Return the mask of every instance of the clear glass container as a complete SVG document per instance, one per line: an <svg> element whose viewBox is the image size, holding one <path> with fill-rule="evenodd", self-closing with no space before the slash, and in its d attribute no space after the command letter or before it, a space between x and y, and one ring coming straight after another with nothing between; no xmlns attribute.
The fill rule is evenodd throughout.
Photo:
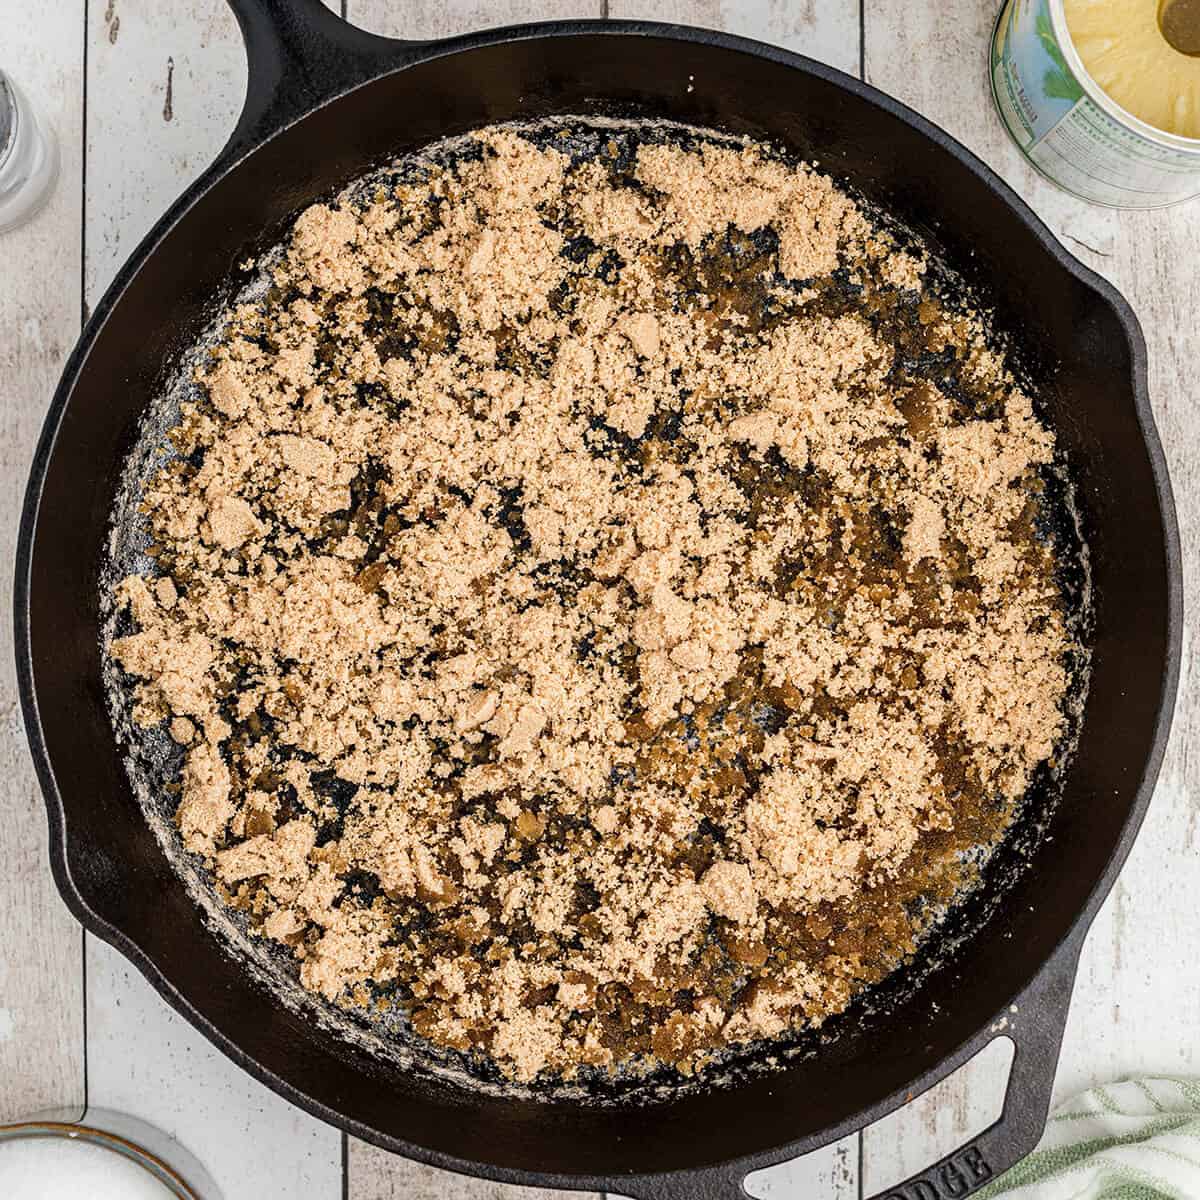
<svg viewBox="0 0 1200 1200"><path fill-rule="evenodd" d="M149 1124L121 1113L90 1109L81 1120L59 1119L71 1114L44 1113L23 1121L0 1126L0 1195L6 1200L117 1200L221 1200L217 1187L199 1162L179 1143Z"/></svg>
<svg viewBox="0 0 1200 1200"><path fill-rule="evenodd" d="M58 145L52 131L11 78L0 70L0 234L29 220L44 204L52 191L59 169Z"/></svg>

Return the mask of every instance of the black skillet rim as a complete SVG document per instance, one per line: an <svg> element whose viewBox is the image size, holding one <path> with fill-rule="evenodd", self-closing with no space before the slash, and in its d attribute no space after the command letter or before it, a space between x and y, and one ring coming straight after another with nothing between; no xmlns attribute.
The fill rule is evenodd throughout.
<svg viewBox="0 0 1200 1200"><path fill-rule="evenodd" d="M46 474L71 395L92 346L131 280L167 234L206 191L265 143L301 118L382 77L434 59L500 43L579 36L650 37L709 45L760 58L822 78L904 122L956 159L1002 200L1056 264L1099 296L1116 316L1129 344L1133 401L1160 506L1167 573L1167 656L1155 719L1155 734L1118 845L1059 947L1080 943L1129 853L1147 811L1166 748L1181 665L1183 593L1180 534L1166 462L1149 398L1146 349L1138 318L1117 288L1071 255L1023 199L989 167L952 136L905 105L859 79L789 50L723 32L659 22L587 20L543 22L503 27L430 43L407 43L411 52L398 62L370 72L327 98L301 106L267 136L234 137L213 164L174 202L121 268L87 323L65 366L39 436L21 512L14 580L15 647L20 701L35 769L46 802L52 875L67 907L86 929L115 947L138 968L164 1000L249 1074L319 1119L413 1160L497 1181L576 1189L621 1190L623 1177L540 1174L462 1159L387 1136L348 1120L259 1065L194 1009L129 935L96 914L71 875L66 852L65 816L41 726L31 652L29 600L35 530ZM744 1174L793 1158L812 1144L795 1142L730 1160L725 1166ZM908 1096L920 1094L962 1063L969 1040L912 1083ZM904 1103L904 1095L892 1095L857 1113L856 1125L861 1129ZM1054 962L1058 949L1034 972L1034 980Z"/></svg>

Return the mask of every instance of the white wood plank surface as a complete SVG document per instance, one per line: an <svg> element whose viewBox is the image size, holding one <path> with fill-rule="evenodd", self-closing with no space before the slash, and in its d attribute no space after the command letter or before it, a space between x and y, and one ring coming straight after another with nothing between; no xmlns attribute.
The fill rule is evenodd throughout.
<svg viewBox="0 0 1200 1200"><path fill-rule="evenodd" d="M342 1192L342 1148L340 1132L301 1111L244 1073L164 1003L123 955L93 938L88 947L88 1104L138 1116L180 1141L209 1171L226 1200L339 1200Z"/></svg>
<svg viewBox="0 0 1200 1200"><path fill-rule="evenodd" d="M245 94L246 59L233 13L222 0L90 0L88 6L88 57L86 275L88 304L95 304L118 269L170 203L208 165L230 133Z"/></svg>
<svg viewBox="0 0 1200 1200"><path fill-rule="evenodd" d="M1191 653L1195 643L1194 608L1185 621L1183 676L1168 753L1149 814L1129 860L1085 947L1056 1087L1059 1097L1095 1082L1144 1073L1196 1075L1200 1069L1200 925L1192 899L1200 888L1200 798L1195 790L1200 749L1200 712ZM1148 345L1151 395L1170 466L1182 535L1185 597L1195 599L1200 580L1200 457L1197 453L1196 328L1194 317L1200 294L1196 268L1200 205L1193 204L1155 213L1120 214L1120 230L1108 255L1092 264L1116 283L1138 311Z"/></svg>
<svg viewBox="0 0 1200 1200"><path fill-rule="evenodd" d="M349 1139L347 1200L556 1200L589 1200L595 1193L526 1188L472 1178L411 1162L357 1139Z"/></svg>
<svg viewBox="0 0 1200 1200"><path fill-rule="evenodd" d="M34 437L58 371L78 329L81 269L89 305L168 202L202 169L230 130L244 87L245 67L233 20L220 0L90 0L86 32L82 5L0 0L0 63L35 95L60 132L64 175L51 205L32 225L0 241L0 463L7 502L0 514L0 572L9 572L19 498ZM948 0L934 7L901 0L864 0L866 78L927 114L981 154L1026 196L1073 252L1116 282L1139 310L1150 348L1151 385L1179 502L1189 594L1198 581L1199 458L1188 446L1198 409L1189 392L1195 352L1197 205L1148 214L1115 213L1077 202L1033 175L1008 141L991 109L985 78L986 46L1000 0ZM1145 830L1085 949L1058 1079L1058 1093L1137 1071L1195 1073L1200 1036L1200 929L1185 899L1200 888L1200 813L1193 785L1200 721L1186 671L1176 725L1163 776ZM288 1197L334 1200L343 1195L340 1136L259 1087L171 1013L136 972L108 948L90 941L86 949L89 1100L142 1115L175 1133L210 1167L230 1200ZM84 1099L83 958L80 935L55 894L46 864L44 821L15 709L8 622L0 635L0 848L7 869L0 878L0 1118ZM858 0L410 0L348 0L350 15L367 29L425 39L512 21L567 16L648 17L717 27L785 45L857 74L860 54ZM753 1194L775 1200L848 1200L887 1185L971 1136L999 1109L1008 1055L998 1044L932 1093L863 1135L861 1181L857 1138L751 1180ZM535 1194L431 1171L352 1140L348 1150L347 1200L520 1200ZM82 67L84 35L88 46L86 261L81 261Z"/></svg>
<svg viewBox="0 0 1200 1200"><path fill-rule="evenodd" d="M860 68L860 0L609 0L609 15L614 18L661 20L710 28L786 47L857 76Z"/></svg>
<svg viewBox="0 0 1200 1200"><path fill-rule="evenodd" d="M232 13L221 0L112 0L88 5L86 292L88 305L96 304L115 272L164 210L210 161L231 131L245 91L245 57ZM164 1004L141 975L110 947L87 937L88 1104L131 1113L155 1124L181 1141L207 1166L228 1200L282 1200L293 1197L334 1200L342 1191L342 1135L259 1085Z"/></svg>
<svg viewBox="0 0 1200 1200"><path fill-rule="evenodd" d="M47 207L28 225L0 236L0 595L10 596L17 526L28 463L61 366L78 333L80 320L80 231L83 29L75 9L0 3L0 64L29 95L57 134L62 154L61 178ZM0 1120L10 1120L47 1107L81 1108L84 1100L82 934L57 895L48 868L45 812L28 753L17 703L11 620L6 612L0 624L0 895Z"/></svg>
<svg viewBox="0 0 1200 1200"><path fill-rule="evenodd" d="M387 36L415 40L429 40L454 36L476 30L543 20L599 18L604 0L404 0L346 0L345 13L347 19L364 29Z"/></svg>

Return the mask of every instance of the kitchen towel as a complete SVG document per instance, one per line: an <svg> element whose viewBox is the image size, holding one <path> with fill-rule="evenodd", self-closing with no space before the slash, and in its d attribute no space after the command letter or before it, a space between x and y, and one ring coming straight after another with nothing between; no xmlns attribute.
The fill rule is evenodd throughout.
<svg viewBox="0 0 1200 1200"><path fill-rule="evenodd" d="M1200 1080L1148 1077L1095 1087L1065 1102L1053 1113L1039 1147L1020 1163L976 1194L981 1200L1002 1197L1006 1200L1200 1200Z"/></svg>

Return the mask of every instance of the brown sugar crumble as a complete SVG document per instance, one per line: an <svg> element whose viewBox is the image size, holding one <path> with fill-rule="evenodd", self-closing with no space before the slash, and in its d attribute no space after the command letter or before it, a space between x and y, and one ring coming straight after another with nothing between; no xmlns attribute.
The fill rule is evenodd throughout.
<svg viewBox="0 0 1200 1200"><path fill-rule="evenodd" d="M939 301L920 255L903 249L825 176L753 145L598 134L581 154L548 132L481 131L471 151L306 210L295 223L264 298L236 306L170 439L175 455L143 490L156 572L118 585L131 622L109 651L130 677L136 724L164 727L182 757L177 822L184 845L207 861L223 898L295 957L303 985L342 1005L398 1007L428 1041L492 1063L517 1080L670 1065L688 1074L724 1050L818 1024L904 960L923 931L918 898L949 897L971 877L964 850L996 841L1064 735L1070 636L1051 543L1036 530L1054 441L973 318Z"/></svg>

